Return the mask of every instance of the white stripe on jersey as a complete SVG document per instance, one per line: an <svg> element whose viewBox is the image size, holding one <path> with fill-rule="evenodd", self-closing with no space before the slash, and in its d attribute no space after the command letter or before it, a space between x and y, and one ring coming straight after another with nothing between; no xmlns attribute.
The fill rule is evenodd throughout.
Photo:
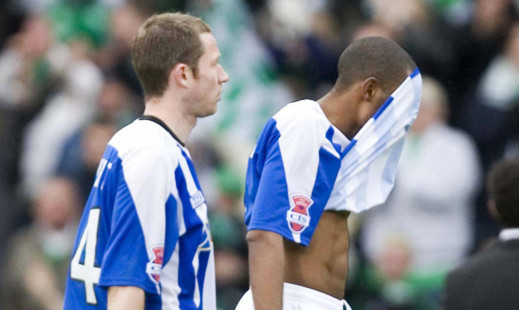
<svg viewBox="0 0 519 310"><path fill-rule="evenodd" d="M319 149L327 131L331 125L316 102L308 100L304 100L286 106L272 117L276 120L276 127L280 133L280 137L278 141L283 161L287 184L289 194L303 194L309 197L311 196L315 181L319 162L319 152L314 152L301 154L300 149ZM292 120L301 118L306 119L312 119L305 124L295 123ZM297 126L312 126L304 130L293 130L294 123ZM297 167L307 167L303 171ZM286 134L288 130L291 134Z"/></svg>
<svg viewBox="0 0 519 310"><path fill-rule="evenodd" d="M178 281L179 250L179 243L177 242L176 246L168 264L163 267L163 271L161 275L162 291L162 309L166 310L169 309L179 309L180 304L178 298L181 291ZM183 224L183 220L178 222ZM183 210L180 207L179 210ZM185 232L185 226L184 229Z"/></svg>
<svg viewBox="0 0 519 310"><path fill-rule="evenodd" d="M165 233L166 217L164 205L171 194L180 201L174 175L175 168L178 164L177 159L183 157L175 143L169 136L169 141L165 141L164 137L156 134L158 125L149 121L138 120L140 126L128 126L125 138L132 135L133 139L121 139L117 134L110 143L116 147L119 152L119 158L122 160L124 175L143 230L146 247L149 252L153 246L165 244ZM164 178L168 181L158 181L162 185L167 183L168 187L156 186L151 178ZM148 252L149 258L153 257L153 253ZM136 149L134 145L139 145L141 149ZM146 176L152 176L150 178L142 179Z"/></svg>
<svg viewBox="0 0 519 310"><path fill-rule="evenodd" d="M198 283L198 281L195 281L194 300L196 307L199 307L200 303L200 289ZM195 277L196 279L198 275L199 263L199 253L200 253L197 249L197 251L193 258L192 264L194 268L195 272Z"/></svg>
<svg viewBox="0 0 519 310"><path fill-rule="evenodd" d="M215 266L214 255L211 255L207 264L207 267L205 275L204 284L204 289L202 293L202 297L204 301L204 309L217 309L216 299L209 294L212 292L216 292L216 285L214 279L209 276L215 274Z"/></svg>
<svg viewBox="0 0 519 310"><path fill-rule="evenodd" d="M179 160L179 164L185 177L188 191L190 197L200 194L198 189L195 183L186 159L180 154ZM204 202L198 206L193 206L197 214L204 224L208 224L207 211L207 206L205 202ZM185 149L184 152L189 153Z"/></svg>

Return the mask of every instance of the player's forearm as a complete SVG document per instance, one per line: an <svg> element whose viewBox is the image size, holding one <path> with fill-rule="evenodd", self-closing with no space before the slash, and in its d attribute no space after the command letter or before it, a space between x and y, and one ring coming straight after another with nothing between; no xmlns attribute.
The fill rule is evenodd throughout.
<svg viewBox="0 0 519 310"><path fill-rule="evenodd" d="M145 295L143 290L137 287L127 286L114 286L109 288L108 293L108 301L107 310L144 310L145 299Z"/></svg>
<svg viewBox="0 0 519 310"><path fill-rule="evenodd" d="M259 230L252 230L247 233L247 241L249 249L249 260L250 278L255 310L282 310L282 303L285 259L284 256L283 239L280 235L272 232Z"/></svg>

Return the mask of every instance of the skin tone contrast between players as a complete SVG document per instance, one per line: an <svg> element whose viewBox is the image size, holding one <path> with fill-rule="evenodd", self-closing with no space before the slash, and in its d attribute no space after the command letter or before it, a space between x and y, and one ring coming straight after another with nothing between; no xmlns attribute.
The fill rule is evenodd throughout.
<svg viewBox="0 0 519 310"><path fill-rule="evenodd" d="M214 114L228 75L219 63L220 51L208 25L199 18L178 12L151 16L141 27L132 44L132 63L144 91L145 107L143 115L116 133L108 143L80 223L67 280L64 309L207 309L216 310L216 291L214 253L207 213L208 207L188 150L185 144L198 119ZM351 206L343 183L350 179L343 160L348 153L366 155L352 148L372 140L376 142L397 132L394 141L400 141L416 115L412 113L403 121L392 114L393 107L410 98L418 105L421 79L415 64L406 52L394 42L376 36L354 41L343 53L338 64L339 77L331 91L319 100L303 100L287 104L267 122L249 159L245 188L245 220L248 230L246 237L249 249L250 289L237 306L236 310L327 309L351 309L344 297L348 268L349 233L348 218L351 212L359 212L355 207L366 204L365 195L354 194L357 200ZM382 147L372 148L386 150L393 155L384 157L376 154L357 160L354 169L371 169L374 160L383 160L381 167L396 167L401 148L393 152L394 145L386 142ZM370 177L358 183L383 184L381 180L395 177L369 172ZM394 90L411 91L403 100ZM370 130L381 135L359 135ZM404 122L405 129L395 127Z"/></svg>

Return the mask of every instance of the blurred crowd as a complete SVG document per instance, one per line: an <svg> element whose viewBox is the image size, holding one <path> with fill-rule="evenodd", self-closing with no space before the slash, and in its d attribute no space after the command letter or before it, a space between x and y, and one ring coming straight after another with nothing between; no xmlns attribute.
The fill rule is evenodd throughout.
<svg viewBox="0 0 519 310"><path fill-rule="evenodd" d="M84 0L16 0L0 2L0 230L0 309L59 309L78 220L92 184L100 158L109 139L118 130L143 113L143 97L129 58L132 38L143 21L154 12L182 10L202 17L210 24L222 53L221 63L230 76L216 115L199 121L188 143L208 203L215 250L219 309L232 309L248 286L247 263L242 197L246 162L265 121L286 103L303 98L317 99L329 90L337 77L337 63L341 52L351 41L366 36L382 36L396 41L410 53L424 76L422 105L417 121L411 129L402 156L395 188L386 204L353 218L354 236L346 298L354 309L437 309L446 273L497 236L499 229L487 213L484 177L492 163L504 157L519 157L519 0L506 0Z"/></svg>

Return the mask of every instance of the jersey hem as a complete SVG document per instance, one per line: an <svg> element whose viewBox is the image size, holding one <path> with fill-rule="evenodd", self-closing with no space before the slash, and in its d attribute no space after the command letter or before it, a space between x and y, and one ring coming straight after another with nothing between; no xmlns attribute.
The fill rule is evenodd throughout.
<svg viewBox="0 0 519 310"><path fill-rule="evenodd" d="M107 289L112 286L132 286L137 287L142 289L147 293L153 294L156 295L161 295L157 293L157 289L155 286L152 288L147 287L146 283L141 283L135 282L135 279L112 279L110 280L106 280L99 283L98 286Z"/></svg>
<svg viewBox="0 0 519 310"><path fill-rule="evenodd" d="M250 225L247 227L247 231L254 230L261 230L268 231L276 233L280 235L286 239L295 243L298 244L308 247L309 243L309 240L306 240L306 238L301 237L301 242L297 243L294 239L292 234L284 231L279 230L277 227L272 227L268 225L254 224L255 225Z"/></svg>

